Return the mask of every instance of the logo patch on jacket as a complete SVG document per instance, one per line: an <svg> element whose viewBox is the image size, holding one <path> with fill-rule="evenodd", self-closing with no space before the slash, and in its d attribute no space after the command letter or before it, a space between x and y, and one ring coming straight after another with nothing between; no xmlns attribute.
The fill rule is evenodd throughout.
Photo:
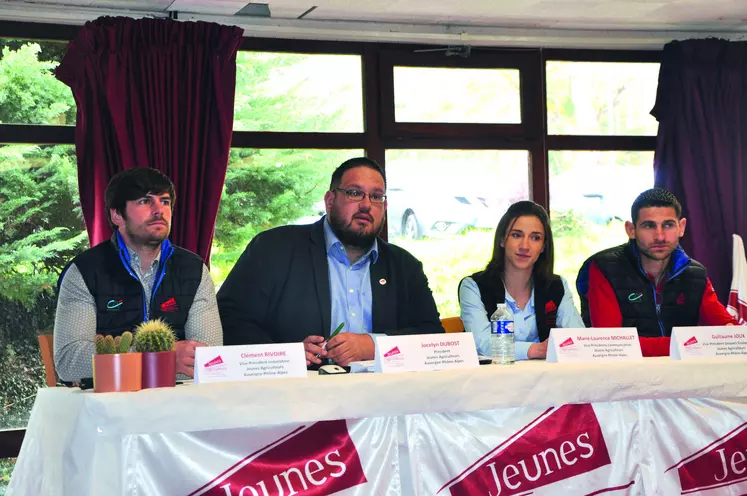
<svg viewBox="0 0 747 496"><path fill-rule="evenodd" d="M686 303L686 299L684 293L681 293L677 298L676 302L678 306L679 305L685 305Z"/></svg>
<svg viewBox="0 0 747 496"><path fill-rule="evenodd" d="M171 298L167 300L160 305L162 311L165 312L174 312L179 310L178 304L177 303L174 297L171 297Z"/></svg>
<svg viewBox="0 0 747 496"><path fill-rule="evenodd" d="M638 303L642 302L643 298L643 293L639 292L633 292L628 295L628 300L633 303Z"/></svg>
<svg viewBox="0 0 747 496"><path fill-rule="evenodd" d="M107 310L110 311L119 311L124 302L124 300L120 299L110 299L107 303Z"/></svg>
<svg viewBox="0 0 747 496"><path fill-rule="evenodd" d="M557 305L551 300L546 303L545 308L545 313L548 314L553 312L557 310Z"/></svg>

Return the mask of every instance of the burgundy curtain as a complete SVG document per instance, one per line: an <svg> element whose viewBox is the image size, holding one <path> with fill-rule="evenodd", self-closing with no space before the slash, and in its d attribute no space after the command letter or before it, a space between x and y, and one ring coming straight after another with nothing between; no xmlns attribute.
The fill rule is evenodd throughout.
<svg viewBox="0 0 747 496"><path fill-rule="evenodd" d="M172 224L171 242L196 253L208 262L218 208L226 171L232 131L236 70L236 54L243 31L239 28L201 22L180 22L162 19L139 19L103 17L85 24L69 46L67 53L57 70L57 78L72 88L77 105L76 145L81 203L91 245L97 244L111 235L104 203L104 190L113 174L132 167L145 166L160 170L174 181L177 197Z"/></svg>
<svg viewBox="0 0 747 496"><path fill-rule="evenodd" d="M747 236L747 43L708 39L668 43L664 48L656 104L651 113L659 120L659 127L655 160L655 185L671 190L682 203L688 222L682 245L691 256L705 265L720 299L724 302L728 296L732 270L732 233Z"/></svg>

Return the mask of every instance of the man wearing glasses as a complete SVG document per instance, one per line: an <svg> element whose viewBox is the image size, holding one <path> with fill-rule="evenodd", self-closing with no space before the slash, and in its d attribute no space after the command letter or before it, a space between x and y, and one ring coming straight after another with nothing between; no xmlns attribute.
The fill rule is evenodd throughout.
<svg viewBox="0 0 747 496"><path fill-rule="evenodd" d="M325 358L344 366L354 361L374 359L376 334L407 334L443 332L436 307L421 263L405 250L385 242L378 237L383 227L386 208L386 184L383 172L376 162L363 157L347 160L335 170L324 198L327 215L313 225L285 226L259 233L249 244L218 293L218 303L224 331L224 344L256 344L303 341L308 365L319 365Z"/></svg>

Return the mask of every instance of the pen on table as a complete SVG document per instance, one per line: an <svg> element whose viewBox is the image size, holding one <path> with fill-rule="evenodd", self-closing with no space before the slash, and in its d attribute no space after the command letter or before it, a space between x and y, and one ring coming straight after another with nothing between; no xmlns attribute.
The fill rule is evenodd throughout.
<svg viewBox="0 0 747 496"><path fill-rule="evenodd" d="M327 342L336 336L343 328L345 324L343 320L337 327L333 333L331 334L329 339L327 340L322 344L322 348L326 350L326 346ZM317 354L315 358L320 358L321 354Z"/></svg>

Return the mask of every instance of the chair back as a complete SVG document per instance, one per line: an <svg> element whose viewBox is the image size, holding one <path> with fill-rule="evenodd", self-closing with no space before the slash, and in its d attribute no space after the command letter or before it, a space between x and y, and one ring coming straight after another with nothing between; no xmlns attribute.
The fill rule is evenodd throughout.
<svg viewBox="0 0 747 496"><path fill-rule="evenodd" d="M464 325L460 317L449 317L441 319L442 325L447 333L464 332L465 330Z"/></svg>
<svg viewBox="0 0 747 496"><path fill-rule="evenodd" d="M55 387L57 384L57 380L53 355L53 335L51 334L38 335L38 339L41 355L45 370L46 382L48 387Z"/></svg>

